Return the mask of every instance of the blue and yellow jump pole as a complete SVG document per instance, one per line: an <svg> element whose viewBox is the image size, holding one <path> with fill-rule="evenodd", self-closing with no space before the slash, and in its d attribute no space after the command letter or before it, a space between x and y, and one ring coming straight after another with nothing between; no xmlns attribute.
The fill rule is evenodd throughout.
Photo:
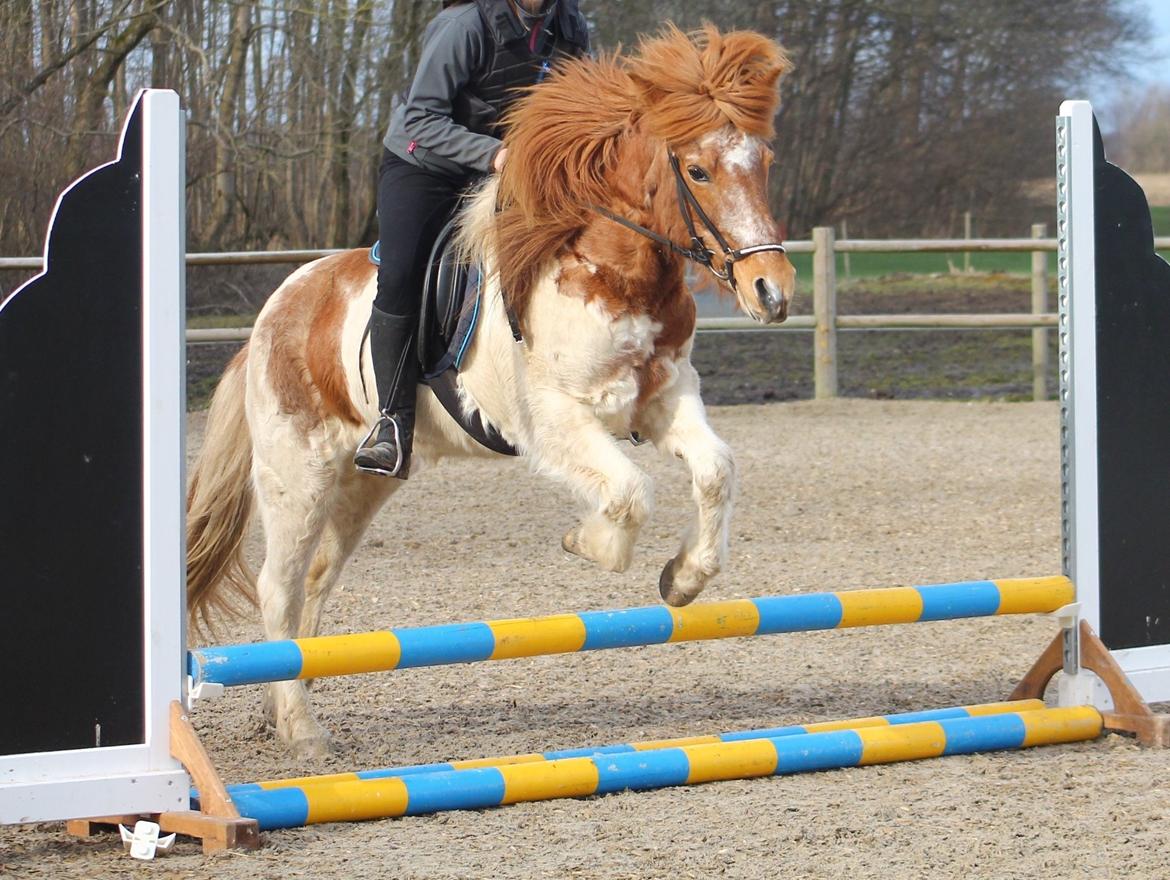
<svg viewBox="0 0 1170 880"><path fill-rule="evenodd" d="M460 809L477 809L513 803L796 773L1088 740L1099 736L1103 725L1100 713L1091 706L1053 709L1035 708L974 714L959 708L954 716L861 727L769 735L770 730L721 735L717 741L669 741L609 751L481 766L466 765L449 771L424 768L419 772L369 778L332 777L234 787L231 797L242 815L256 819L263 830L328 822L397 817Z"/></svg>
<svg viewBox="0 0 1170 880"><path fill-rule="evenodd" d="M227 786L228 794L293 787L304 787L343 781L354 781L414 775L425 773L555 760L572 757L590 757L702 744L800 735L810 733L895 725L1045 709L1045 703L1037 698L877 716L868 716L849 719L716 734L549 751L544 752L384 768L363 771L347 772Z"/></svg>
<svg viewBox="0 0 1170 880"><path fill-rule="evenodd" d="M198 649L188 654L188 670L194 684L213 683L230 686L391 670L688 641L1024 613L1049 613L1076 600L1073 585L1066 577L974 581L948 584L767 597L698 604L678 609L660 605L639 608L424 627Z"/></svg>

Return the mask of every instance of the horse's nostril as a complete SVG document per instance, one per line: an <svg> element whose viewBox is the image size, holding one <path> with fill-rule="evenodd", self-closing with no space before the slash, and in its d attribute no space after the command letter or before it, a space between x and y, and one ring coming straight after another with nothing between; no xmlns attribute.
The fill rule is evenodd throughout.
<svg viewBox="0 0 1170 880"><path fill-rule="evenodd" d="M766 307L771 308L773 296L764 277L757 277L754 284L758 299Z"/></svg>

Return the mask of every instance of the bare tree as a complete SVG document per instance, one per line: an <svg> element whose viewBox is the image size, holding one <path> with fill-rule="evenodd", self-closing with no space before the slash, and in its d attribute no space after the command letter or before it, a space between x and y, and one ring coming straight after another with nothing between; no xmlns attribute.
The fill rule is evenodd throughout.
<svg viewBox="0 0 1170 880"><path fill-rule="evenodd" d="M375 179L385 127L411 81L425 27L441 5L434 0L4 0L0 8L0 220L0 253L36 251L56 193L83 169L109 157L122 113L138 88L151 85L177 89L188 115L188 231L192 249L367 244L376 234ZM985 231L1018 231L1023 224L1020 181L1050 173L1051 118L1064 89L1089 74L1118 71L1143 39L1139 0L683 0L582 0L599 51L632 44L670 19L686 29L709 19L724 28L747 27L778 37L795 60L778 120L771 197L793 237L817 224L849 219L851 229L870 235L951 232L963 210L978 210ZM1126 126L1148 132L1141 156L1150 156L1164 134L1165 96L1135 103Z"/></svg>
<svg viewBox="0 0 1170 880"><path fill-rule="evenodd" d="M1114 129L1107 138L1110 159L1129 169L1140 172L1170 172L1170 87L1162 85L1151 85L1140 91L1129 89L1121 93L1109 106L1108 118Z"/></svg>

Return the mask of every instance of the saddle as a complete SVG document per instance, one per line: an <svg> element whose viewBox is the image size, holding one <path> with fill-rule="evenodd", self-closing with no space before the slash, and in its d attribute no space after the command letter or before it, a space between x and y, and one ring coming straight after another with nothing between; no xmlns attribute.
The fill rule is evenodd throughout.
<svg viewBox="0 0 1170 880"><path fill-rule="evenodd" d="M457 374L477 328L481 308L483 275L480 266L469 264L460 258L454 245L457 226L453 217L442 229L432 249L423 287L417 341L418 357L424 383L428 385L448 413L468 435L487 448L501 454L514 456L519 453L492 428L484 424L477 411L470 416L463 414L456 385ZM376 265L380 263L379 246L375 244L370 253L370 260ZM509 310L514 336L519 332Z"/></svg>

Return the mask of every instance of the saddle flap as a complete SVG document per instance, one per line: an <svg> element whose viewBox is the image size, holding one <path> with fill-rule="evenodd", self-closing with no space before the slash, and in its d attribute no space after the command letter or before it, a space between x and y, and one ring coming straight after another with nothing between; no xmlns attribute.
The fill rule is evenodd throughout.
<svg viewBox="0 0 1170 880"><path fill-rule="evenodd" d="M456 220L452 218L442 229L433 247L424 283L420 317L419 340L419 354L424 370L431 372L446 354L458 333L468 288L470 268L457 254L454 241L457 230Z"/></svg>

